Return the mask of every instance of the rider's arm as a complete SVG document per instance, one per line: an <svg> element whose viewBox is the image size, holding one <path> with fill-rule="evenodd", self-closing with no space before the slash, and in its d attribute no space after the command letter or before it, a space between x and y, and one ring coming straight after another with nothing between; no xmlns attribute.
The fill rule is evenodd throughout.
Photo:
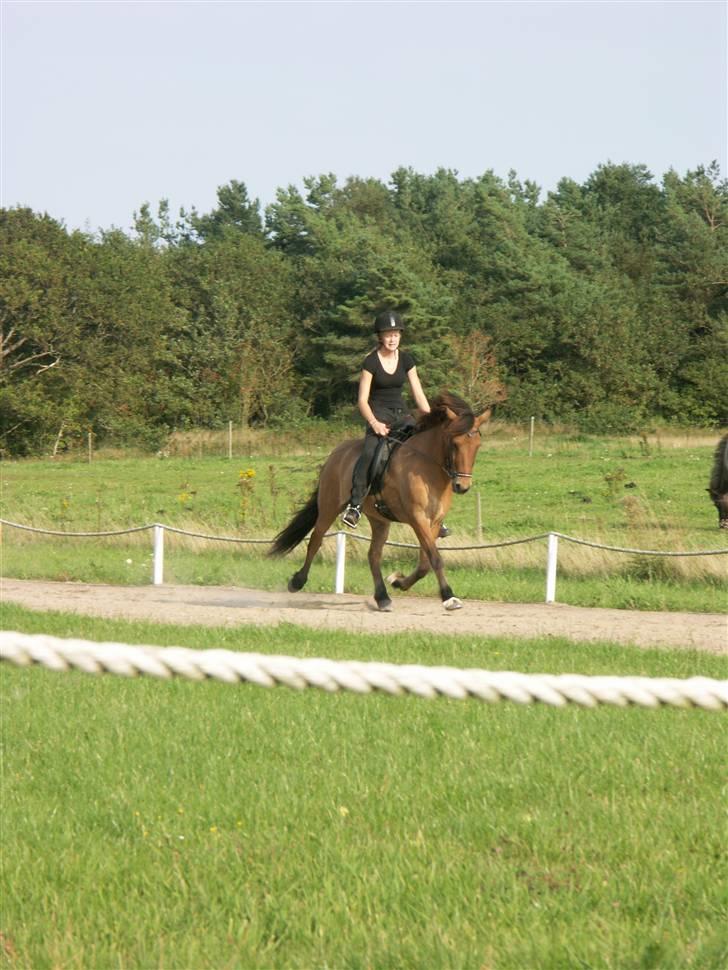
<svg viewBox="0 0 728 970"><path fill-rule="evenodd" d="M423 390L417 372L415 365L407 373L407 375L414 399L417 406L422 413L429 413L431 410L426 396Z"/></svg>
<svg viewBox="0 0 728 970"><path fill-rule="evenodd" d="M388 426L382 422L378 421L369 404L369 399L373 375L368 370L362 370L359 383L358 402L358 408L363 418L377 435L382 436L386 436L389 432Z"/></svg>

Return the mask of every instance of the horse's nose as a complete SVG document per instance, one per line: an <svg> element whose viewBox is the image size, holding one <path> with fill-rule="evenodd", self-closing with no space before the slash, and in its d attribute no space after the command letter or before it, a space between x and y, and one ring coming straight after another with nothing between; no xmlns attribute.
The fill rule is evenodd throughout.
<svg viewBox="0 0 728 970"><path fill-rule="evenodd" d="M464 484L457 480L454 483L453 488L454 492L458 494L462 494L466 493L469 489L469 484Z"/></svg>

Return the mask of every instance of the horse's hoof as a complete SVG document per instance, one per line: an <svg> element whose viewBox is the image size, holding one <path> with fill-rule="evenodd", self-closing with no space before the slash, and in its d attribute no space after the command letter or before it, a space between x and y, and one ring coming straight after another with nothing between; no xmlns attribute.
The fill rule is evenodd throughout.
<svg viewBox="0 0 728 970"><path fill-rule="evenodd" d="M389 575L386 579L386 583L396 588L399 588L399 583L405 576L400 572L396 571Z"/></svg>
<svg viewBox="0 0 728 970"><path fill-rule="evenodd" d="M461 600L454 596L443 602L443 605L446 610L451 611L457 610L462 608L463 604Z"/></svg>
<svg viewBox="0 0 728 970"><path fill-rule="evenodd" d="M392 612L393 606L392 601L388 599L381 602L377 603L377 608L379 612Z"/></svg>
<svg viewBox="0 0 728 970"><path fill-rule="evenodd" d="M294 575L289 581L287 587L289 592L293 593L297 592L301 590L304 584L298 577Z"/></svg>

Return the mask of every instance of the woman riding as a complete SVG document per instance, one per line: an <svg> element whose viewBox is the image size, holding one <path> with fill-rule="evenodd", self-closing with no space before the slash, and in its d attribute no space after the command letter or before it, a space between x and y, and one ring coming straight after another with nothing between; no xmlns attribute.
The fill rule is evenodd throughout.
<svg viewBox="0 0 728 970"><path fill-rule="evenodd" d="M367 425L362 452L354 467L351 498L342 516L342 522L351 529L356 528L359 522L363 502L368 490L368 474L379 438L388 436L393 426L409 415L402 396L403 384L408 381L415 403L421 412L430 413L430 406L422 388L412 354L399 348L404 326L400 315L392 310L386 310L376 317L374 327L379 344L364 360L359 382L358 408ZM448 535L447 530L443 523L440 535Z"/></svg>

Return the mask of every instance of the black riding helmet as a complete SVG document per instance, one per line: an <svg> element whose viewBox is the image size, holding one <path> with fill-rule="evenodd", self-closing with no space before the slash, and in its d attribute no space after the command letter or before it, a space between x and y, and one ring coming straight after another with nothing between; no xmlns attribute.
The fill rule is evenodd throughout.
<svg viewBox="0 0 728 970"><path fill-rule="evenodd" d="M390 331L404 331L404 325L400 316L396 311L387 310L377 315L375 319L374 329L376 333L380 333Z"/></svg>

